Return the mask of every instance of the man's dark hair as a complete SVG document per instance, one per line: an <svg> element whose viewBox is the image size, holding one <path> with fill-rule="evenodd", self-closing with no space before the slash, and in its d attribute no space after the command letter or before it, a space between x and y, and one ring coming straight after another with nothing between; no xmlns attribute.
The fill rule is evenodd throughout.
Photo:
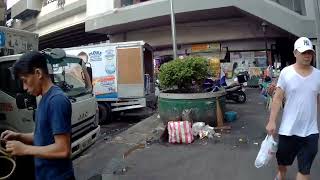
<svg viewBox="0 0 320 180"><path fill-rule="evenodd" d="M27 52L21 56L19 60L13 65L13 72L15 77L17 78L22 75L24 75L33 74L35 69L39 68L40 69L47 75L49 74L48 72L47 61L45 56L39 52L37 51L29 51L31 52Z"/></svg>
<svg viewBox="0 0 320 180"><path fill-rule="evenodd" d="M88 57L87 53L86 53L82 51L82 52L79 53L78 56L86 56L87 60L88 58Z"/></svg>

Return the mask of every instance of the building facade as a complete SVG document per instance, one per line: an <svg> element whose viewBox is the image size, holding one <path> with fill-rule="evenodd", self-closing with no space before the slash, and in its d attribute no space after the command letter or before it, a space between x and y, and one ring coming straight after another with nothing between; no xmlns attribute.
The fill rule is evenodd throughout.
<svg viewBox="0 0 320 180"><path fill-rule="evenodd" d="M178 51L180 55L193 53L193 49L214 44L218 52L234 52L263 51L267 50L273 54L273 59L278 59L284 62L293 62L292 52L294 40L301 35L316 40L315 11L313 1L309 0L205 0L198 1L190 0L173 0L175 13ZM170 7L169 0L25 0L21 0L11 8L11 18L18 19L13 23L13 27L28 30L39 33L40 39L40 48L53 47L69 47L106 41L115 42L143 40L150 44L155 50L155 56L163 56L172 54L172 42L170 20Z"/></svg>

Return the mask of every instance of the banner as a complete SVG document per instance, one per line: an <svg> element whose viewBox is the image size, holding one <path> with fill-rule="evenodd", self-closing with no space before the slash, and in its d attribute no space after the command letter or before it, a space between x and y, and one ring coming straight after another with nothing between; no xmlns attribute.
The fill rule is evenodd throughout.
<svg viewBox="0 0 320 180"><path fill-rule="evenodd" d="M74 49L69 49L71 50L66 49L66 53L72 55L78 56L82 58L85 62L88 61L92 68L93 86L93 90L98 99L100 94L104 96L99 97L107 98L117 98L117 70L116 65L117 61L116 56L116 46L106 46L104 47L86 47Z"/></svg>

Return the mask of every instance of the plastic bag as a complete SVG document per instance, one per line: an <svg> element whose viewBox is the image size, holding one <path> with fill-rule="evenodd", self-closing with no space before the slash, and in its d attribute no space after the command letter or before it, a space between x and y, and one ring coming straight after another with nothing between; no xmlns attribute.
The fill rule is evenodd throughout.
<svg viewBox="0 0 320 180"><path fill-rule="evenodd" d="M208 125L204 126L206 127L203 127L199 134L201 140L202 139L206 137L211 138L213 138L213 137L215 134L214 128Z"/></svg>
<svg viewBox="0 0 320 180"><path fill-rule="evenodd" d="M197 122L193 124L192 129L193 136L198 136L203 128L205 127L205 123L203 122Z"/></svg>
<svg viewBox="0 0 320 180"><path fill-rule="evenodd" d="M198 136L199 134L200 139L202 139L206 137L210 138L214 138L213 137L215 134L214 128L208 125L204 125L206 124L203 122L197 122L193 124L192 129L193 136Z"/></svg>
<svg viewBox="0 0 320 180"><path fill-rule="evenodd" d="M279 145L275 141L273 137L274 136L267 135L263 142L262 142L259 153L258 154L255 161L255 165L258 169L259 168L268 164L272 158L275 154L277 150L277 145Z"/></svg>

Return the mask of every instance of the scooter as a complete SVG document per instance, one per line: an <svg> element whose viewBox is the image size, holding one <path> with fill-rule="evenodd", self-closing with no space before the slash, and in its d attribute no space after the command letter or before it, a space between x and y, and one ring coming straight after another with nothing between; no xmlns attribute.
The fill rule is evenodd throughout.
<svg viewBox="0 0 320 180"><path fill-rule="evenodd" d="M228 100L232 100L238 103L245 103L246 101L246 97L245 88L244 88L242 83L240 84L238 84L225 87L226 93L227 93L226 95L226 99Z"/></svg>
<svg viewBox="0 0 320 180"><path fill-rule="evenodd" d="M227 85L225 82L223 83L219 80L214 81L213 79L206 79L203 85L203 89L204 88L206 92L214 92L219 90L221 86L225 88L226 92L226 99L228 100L232 100L238 103L245 103L247 98L246 99L245 89L243 85L243 83L247 82L248 78L248 74L246 73L236 76L238 77L234 80L237 81L237 84L235 84L228 86Z"/></svg>
<svg viewBox="0 0 320 180"><path fill-rule="evenodd" d="M225 88L227 94L226 95L226 99L228 100L232 100L238 103L245 103L247 98L246 97L245 89L243 85L243 83L247 82L248 78L248 74L245 73L245 74L238 75L236 79L234 80L238 82L238 83L233 85L227 86Z"/></svg>

